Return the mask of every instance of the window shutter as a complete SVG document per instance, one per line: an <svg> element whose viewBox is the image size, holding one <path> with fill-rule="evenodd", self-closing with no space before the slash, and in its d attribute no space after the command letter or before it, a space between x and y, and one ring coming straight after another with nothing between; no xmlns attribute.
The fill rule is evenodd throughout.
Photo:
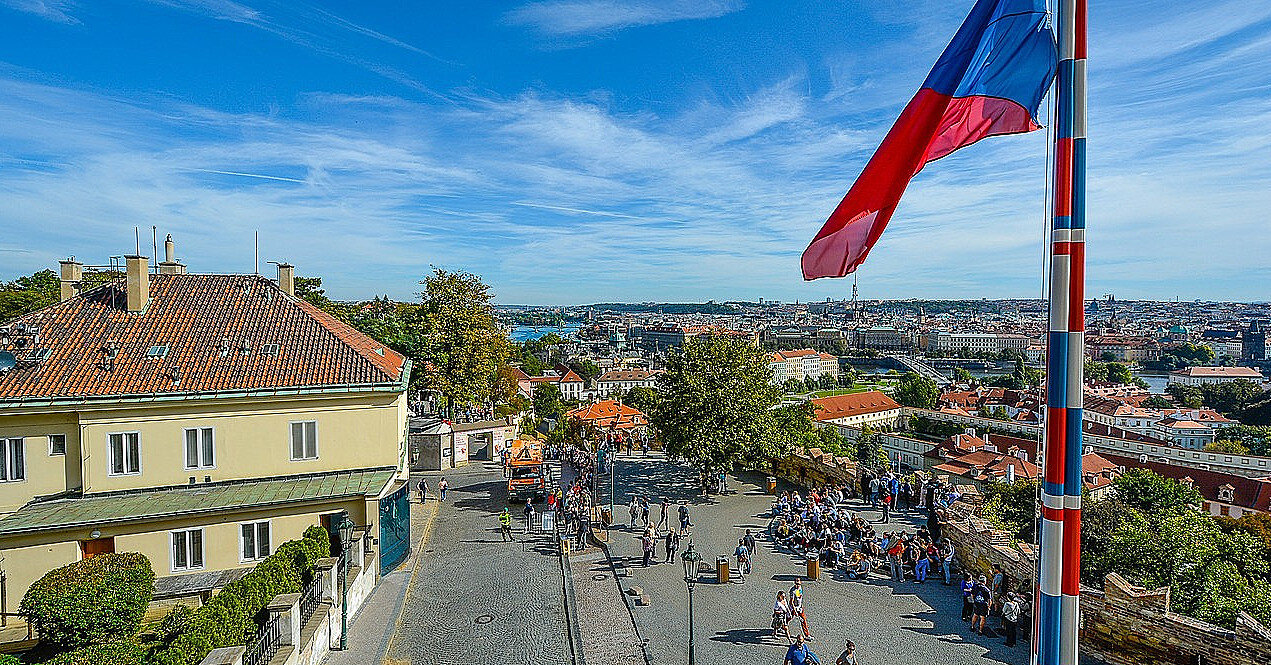
<svg viewBox="0 0 1271 665"><path fill-rule="evenodd" d="M139 472L139 434L135 433L131 433L126 435L128 446L128 450L127 463L128 473L135 473Z"/></svg>
<svg viewBox="0 0 1271 665"><path fill-rule="evenodd" d="M185 532L174 532L172 535L173 561L173 568L179 570L188 567L185 543Z"/></svg>
<svg viewBox="0 0 1271 665"><path fill-rule="evenodd" d="M111 472L115 474L122 474L124 471L124 454L123 435L119 434L112 434L110 437L110 456Z"/></svg>
<svg viewBox="0 0 1271 665"><path fill-rule="evenodd" d="M312 422L307 422L304 424L305 430L305 449L306 457L312 458L317 457L316 446L316 421Z"/></svg>
<svg viewBox="0 0 1271 665"><path fill-rule="evenodd" d="M256 525L257 529L257 557L264 558L270 554L270 526L269 522L261 522Z"/></svg>
<svg viewBox="0 0 1271 665"><path fill-rule="evenodd" d="M8 465L8 440L0 440L0 453L0 481L9 480Z"/></svg>

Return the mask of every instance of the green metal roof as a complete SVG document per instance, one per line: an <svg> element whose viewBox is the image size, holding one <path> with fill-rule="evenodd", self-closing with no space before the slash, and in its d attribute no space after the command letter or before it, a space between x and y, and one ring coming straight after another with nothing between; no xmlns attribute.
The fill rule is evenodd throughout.
<svg viewBox="0 0 1271 665"><path fill-rule="evenodd" d="M0 520L0 535L75 526L79 527L156 518L219 512L228 510L356 496L377 495L395 475L395 469L383 468L205 484L137 491L105 493L32 502Z"/></svg>

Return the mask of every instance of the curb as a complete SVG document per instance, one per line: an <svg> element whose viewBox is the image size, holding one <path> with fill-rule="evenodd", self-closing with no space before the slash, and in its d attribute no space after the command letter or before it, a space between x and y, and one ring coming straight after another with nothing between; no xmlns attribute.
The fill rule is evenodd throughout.
<svg viewBox="0 0 1271 665"><path fill-rule="evenodd" d="M562 576L562 583L564 598L564 609L566 624L567 642L569 647L571 663L575 665L586 665L577 618L576 600L572 577L572 568L567 554L559 547L561 539L557 537L558 554Z"/></svg>

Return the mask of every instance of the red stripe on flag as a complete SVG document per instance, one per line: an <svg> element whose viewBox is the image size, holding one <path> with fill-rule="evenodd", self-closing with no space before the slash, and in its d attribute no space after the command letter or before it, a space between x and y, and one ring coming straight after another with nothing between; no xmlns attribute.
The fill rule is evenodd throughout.
<svg viewBox="0 0 1271 665"><path fill-rule="evenodd" d="M1047 435L1045 453L1045 481L1063 485L1065 474L1065 451L1066 423L1067 409L1062 407L1054 407L1047 410L1046 419ZM1051 376L1046 380L1052 380Z"/></svg>
<svg viewBox="0 0 1271 665"><path fill-rule="evenodd" d="M1076 59L1087 59L1087 0L1076 0L1076 8L1074 16L1075 20L1075 46L1074 55Z"/></svg>
<svg viewBox="0 0 1271 665"><path fill-rule="evenodd" d="M1052 521L1062 523L1066 522L1065 518L1066 512L1064 509L1051 508L1047 506L1043 505L1041 509L1043 518Z"/></svg>
<svg viewBox="0 0 1271 665"><path fill-rule="evenodd" d="M1069 310L1068 331L1073 332L1079 332L1084 330L1084 242L1071 242L1069 247L1070 259L1070 288L1069 301L1071 305Z"/></svg>
<svg viewBox="0 0 1271 665"><path fill-rule="evenodd" d="M1052 254L1057 255L1069 255L1070 253L1072 243L1066 241L1052 242Z"/></svg>
<svg viewBox="0 0 1271 665"><path fill-rule="evenodd" d="M1077 509L1068 509L1064 511L1063 548L1063 562L1061 580L1061 592L1065 595L1078 595L1080 591L1080 525L1081 511Z"/></svg>

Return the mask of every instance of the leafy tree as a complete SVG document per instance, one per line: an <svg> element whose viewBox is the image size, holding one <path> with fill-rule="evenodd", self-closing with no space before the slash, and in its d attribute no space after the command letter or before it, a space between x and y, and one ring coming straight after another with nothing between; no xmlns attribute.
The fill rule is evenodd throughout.
<svg viewBox="0 0 1271 665"><path fill-rule="evenodd" d="M561 391L554 383L539 383L534 390L532 400L534 413L541 419L558 419L565 413L565 407Z"/></svg>
<svg viewBox="0 0 1271 665"><path fill-rule="evenodd" d="M974 378L968 370L962 367L955 367L953 370L953 378L956 383L967 384L974 384Z"/></svg>
<svg viewBox="0 0 1271 665"><path fill-rule="evenodd" d="M848 457L855 460L858 451L852 446L848 446L838 427L830 425L818 428L818 438L817 447L837 457Z"/></svg>
<svg viewBox="0 0 1271 665"><path fill-rule="evenodd" d="M1129 521L1137 519L1141 514L1114 496L1109 498L1083 503L1081 519L1081 577L1083 582L1097 588L1102 586L1104 579L1109 572L1116 572L1120 560L1120 554L1114 550L1113 539Z"/></svg>
<svg viewBox="0 0 1271 665"><path fill-rule="evenodd" d="M1216 442L1227 441L1238 443L1255 455L1266 455L1271 454L1271 426L1239 425L1218 429L1216 433Z"/></svg>
<svg viewBox="0 0 1271 665"><path fill-rule="evenodd" d="M1108 365L1102 362L1091 360L1085 360L1083 366L1083 372L1085 380L1091 382L1104 382L1108 381Z"/></svg>
<svg viewBox="0 0 1271 665"><path fill-rule="evenodd" d="M1241 443L1237 441L1225 440L1217 440L1204 446L1203 450L1207 452L1225 453L1229 454L1246 455L1250 454L1250 450Z"/></svg>
<svg viewBox="0 0 1271 665"><path fill-rule="evenodd" d="M1122 384L1129 384L1133 382L1135 377L1126 365L1117 362L1107 363L1107 368L1108 380L1113 383Z"/></svg>
<svg viewBox="0 0 1271 665"><path fill-rule="evenodd" d="M798 378L788 378L782 385L782 390L787 394L803 393L806 389L806 384Z"/></svg>
<svg viewBox="0 0 1271 665"><path fill-rule="evenodd" d="M1259 398L1263 390L1256 384L1250 381L1243 379L1219 384L1209 384L1201 386L1201 390L1205 404L1224 414L1231 415L1240 414Z"/></svg>
<svg viewBox="0 0 1271 665"><path fill-rule="evenodd" d="M818 388L822 390L830 390L836 387L837 381L833 375L827 374L822 374L817 380Z"/></svg>
<svg viewBox="0 0 1271 665"><path fill-rule="evenodd" d="M492 377L498 367L506 362L510 349L508 338L495 319L489 287L477 276L466 272L436 269L424 279L418 318L420 348L419 357L425 364L420 386L434 391L444 397L448 408L466 404L485 402L491 397Z"/></svg>
<svg viewBox="0 0 1271 665"><path fill-rule="evenodd" d="M325 291L322 287L322 277L311 277L295 276L294 281L294 295L322 309L332 313L334 303L326 296Z"/></svg>
<svg viewBox="0 0 1271 665"><path fill-rule="evenodd" d="M1160 395L1151 395L1140 404L1145 408L1154 409L1169 409L1174 408L1174 403Z"/></svg>
<svg viewBox="0 0 1271 665"><path fill-rule="evenodd" d="M646 414L651 414L657 409L658 396L657 392L652 388L645 386L636 386L627 391L623 399L624 403Z"/></svg>
<svg viewBox="0 0 1271 665"><path fill-rule="evenodd" d="M1118 357L1113 353L1109 351L1105 351L1100 356L1099 360L1106 363L1116 361Z"/></svg>
<svg viewBox="0 0 1271 665"><path fill-rule="evenodd" d="M934 381L911 372L902 376L896 388L893 396L897 402L903 405L915 408L934 409L939 399L939 390Z"/></svg>
<svg viewBox="0 0 1271 665"><path fill-rule="evenodd" d="M780 392L771 384L767 355L756 346L732 337L705 335L686 341L682 349L670 356L665 370L658 378L660 397L653 415L653 424L670 457L687 462L700 471L704 482L708 474L730 468L736 464L759 463L784 454L788 449L776 434L776 419L772 410L780 401Z"/></svg>
<svg viewBox="0 0 1271 665"><path fill-rule="evenodd" d="M1019 479L1012 483L1003 482L991 482L984 485L986 499L983 509L983 515L998 527L1012 534L1013 537L1023 541L1032 541L1036 527L1036 497L1039 485L1036 479Z"/></svg>
<svg viewBox="0 0 1271 665"><path fill-rule="evenodd" d="M492 390L492 397L499 402L509 402L514 398L518 396L519 382L515 369L511 366L506 364L501 366L496 370Z"/></svg>
<svg viewBox="0 0 1271 665"><path fill-rule="evenodd" d="M1264 559L1268 562L1268 570L1271 571L1271 514L1258 512L1244 513L1240 518L1220 517L1215 518L1224 532L1243 531L1253 536L1261 544Z"/></svg>
<svg viewBox="0 0 1271 665"><path fill-rule="evenodd" d="M592 361L588 359L584 359L569 363L570 368L584 380L586 386L592 387L596 378L600 376L601 372L598 366Z"/></svg>
<svg viewBox="0 0 1271 665"><path fill-rule="evenodd" d="M1117 495L1122 502L1137 510L1151 514L1201 505L1203 498L1197 490L1174 479L1164 477L1148 469L1137 468L1131 469L1113 481Z"/></svg>
<svg viewBox="0 0 1271 665"><path fill-rule="evenodd" d="M867 424L861 428L860 432L856 439L856 453L855 457L860 463L868 468L887 468L889 461L882 447L881 435L873 429L873 427Z"/></svg>
<svg viewBox="0 0 1271 665"><path fill-rule="evenodd" d="M51 270L46 269L27 276L19 277L11 282L0 282L0 325L20 316L43 308L58 302L60 298L60 279L58 274Z"/></svg>
<svg viewBox="0 0 1271 665"><path fill-rule="evenodd" d="M1202 408L1204 405L1204 396L1200 388L1177 383L1173 383L1166 386L1166 392L1173 397L1178 404L1184 408Z"/></svg>

